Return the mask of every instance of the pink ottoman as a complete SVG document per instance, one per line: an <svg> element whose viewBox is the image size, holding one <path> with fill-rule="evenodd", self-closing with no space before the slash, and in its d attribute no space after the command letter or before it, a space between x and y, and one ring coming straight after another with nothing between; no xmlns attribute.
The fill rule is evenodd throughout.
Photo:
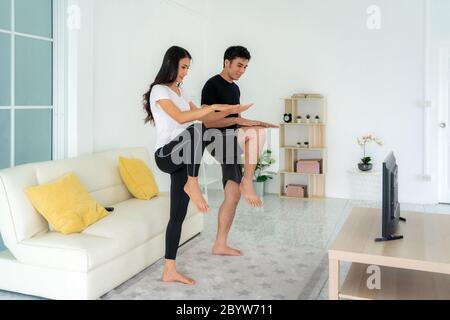
<svg viewBox="0 0 450 320"><path fill-rule="evenodd" d="M302 185L291 184L286 186L286 195L289 197L294 197L305 198L306 196L306 192L307 186L303 185Z"/></svg>
<svg viewBox="0 0 450 320"><path fill-rule="evenodd" d="M301 160L297 161L296 165L296 169L298 173L313 174L320 174L321 172L321 161L323 160L317 160L313 159L315 160Z"/></svg>

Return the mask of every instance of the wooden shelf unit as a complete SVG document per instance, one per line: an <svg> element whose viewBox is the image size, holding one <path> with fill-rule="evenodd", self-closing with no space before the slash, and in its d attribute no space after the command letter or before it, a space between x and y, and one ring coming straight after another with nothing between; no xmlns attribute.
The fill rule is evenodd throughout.
<svg viewBox="0 0 450 320"><path fill-rule="evenodd" d="M280 198L292 198L286 196L285 189L287 184L291 183L307 185L307 199L320 199L325 197L325 181L327 161L326 134L326 99L323 96L311 98L288 98L284 99L284 113L292 113L292 123L280 123L280 162L285 165L279 172L279 179L280 183L279 194ZM322 172L319 174L307 174L295 172L295 163L299 160L306 160L309 159L322 159ZM309 148L295 146L296 142L292 140L297 134L302 136L298 142L309 142ZM297 115L303 116L303 123L297 123ZM311 117L310 122L306 123L306 116L308 113ZM320 122L316 123L315 117L318 114L320 118ZM295 199L304 199L306 198L294 198ZM318 153L321 156L317 157ZM290 131L290 135L287 131Z"/></svg>

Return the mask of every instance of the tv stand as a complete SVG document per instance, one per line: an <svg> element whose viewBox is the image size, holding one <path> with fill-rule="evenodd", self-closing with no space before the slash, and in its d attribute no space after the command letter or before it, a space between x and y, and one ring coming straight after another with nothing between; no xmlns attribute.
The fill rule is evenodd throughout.
<svg viewBox="0 0 450 320"><path fill-rule="evenodd" d="M390 300L394 299L407 300L450 300L450 236L448 230L450 230L450 216L441 214L406 212L401 214L408 219L408 223L402 223L398 225L398 232L404 235L407 241L393 241L377 243L372 240L381 232L380 216L381 209L361 208L354 208L331 246L329 253L329 299L369 299ZM340 264L344 261L352 263L344 281L340 282ZM367 285L379 276L380 289L371 288Z"/></svg>
<svg viewBox="0 0 450 320"><path fill-rule="evenodd" d="M375 241L376 242L382 242L398 240L403 239L404 237L403 235L395 236L391 235L386 238L384 237L380 238L376 238Z"/></svg>
<svg viewBox="0 0 450 320"><path fill-rule="evenodd" d="M386 238L387 237L377 238L376 237L375 242L382 242L398 240L405 238L404 237L403 235L394 236L396 235L391 235ZM403 222L406 222L407 220L405 218L401 217L399 217L399 220Z"/></svg>

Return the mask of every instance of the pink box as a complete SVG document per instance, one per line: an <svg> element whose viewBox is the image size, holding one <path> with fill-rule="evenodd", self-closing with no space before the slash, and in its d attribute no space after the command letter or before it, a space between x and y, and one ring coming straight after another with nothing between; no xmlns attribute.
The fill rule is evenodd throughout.
<svg viewBox="0 0 450 320"><path fill-rule="evenodd" d="M296 165L296 169L298 173L313 174L320 174L321 172L321 161L323 160L317 160L313 159L315 160L301 160L297 161Z"/></svg>
<svg viewBox="0 0 450 320"><path fill-rule="evenodd" d="M289 197L294 197L305 198L306 196L306 192L307 186L303 185L299 185L291 184L286 186L286 195Z"/></svg>

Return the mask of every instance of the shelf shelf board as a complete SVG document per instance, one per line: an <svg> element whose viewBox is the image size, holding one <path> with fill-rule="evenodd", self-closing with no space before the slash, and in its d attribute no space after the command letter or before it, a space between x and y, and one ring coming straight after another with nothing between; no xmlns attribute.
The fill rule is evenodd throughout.
<svg viewBox="0 0 450 320"><path fill-rule="evenodd" d="M290 174L294 175L311 176L324 176L324 174L312 174L304 173L292 172L284 170L282 171L280 171L279 174Z"/></svg>
<svg viewBox="0 0 450 320"><path fill-rule="evenodd" d="M389 281L384 281L382 290L370 290L367 286L367 272L369 265L366 264L352 263L338 297L345 299L366 300L446 300L450 299L450 291L448 290L450 283L450 275L428 272L382 266L380 268L384 279L389 279Z"/></svg>
<svg viewBox="0 0 450 320"><path fill-rule="evenodd" d="M281 196L280 194L280 198L284 199L288 199L305 200L323 200L326 198L324 197L302 197L304 198L300 197L290 197L282 194Z"/></svg>
<svg viewBox="0 0 450 320"><path fill-rule="evenodd" d="M280 98L283 100L287 101L291 100L298 101L317 101L324 100L324 99L323 95L322 97L307 97L287 98Z"/></svg>
<svg viewBox="0 0 450 320"><path fill-rule="evenodd" d="M309 126L324 126L327 124L323 123L298 123L294 122L296 123L280 123L280 126L287 125L292 125Z"/></svg>
<svg viewBox="0 0 450 320"><path fill-rule="evenodd" d="M303 148L291 146L282 146L281 149L294 150L312 151L324 151L327 149L325 148Z"/></svg>

